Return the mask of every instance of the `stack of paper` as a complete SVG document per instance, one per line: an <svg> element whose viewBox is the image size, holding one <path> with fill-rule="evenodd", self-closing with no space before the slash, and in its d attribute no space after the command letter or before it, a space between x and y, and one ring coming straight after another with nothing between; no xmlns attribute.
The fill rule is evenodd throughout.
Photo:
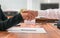
<svg viewBox="0 0 60 38"><path fill-rule="evenodd" d="M35 24L35 19L33 20L29 21L31 20L25 20L24 23L27 24Z"/></svg>
<svg viewBox="0 0 60 38"><path fill-rule="evenodd" d="M9 28L8 31L9 32L15 32L26 33L48 33L43 29L45 28L25 28L15 27L11 27L13 28Z"/></svg>

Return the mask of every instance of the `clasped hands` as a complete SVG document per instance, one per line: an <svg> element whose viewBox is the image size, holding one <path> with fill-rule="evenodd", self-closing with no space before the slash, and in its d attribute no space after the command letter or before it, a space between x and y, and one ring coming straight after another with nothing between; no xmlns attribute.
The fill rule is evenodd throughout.
<svg viewBox="0 0 60 38"><path fill-rule="evenodd" d="M25 10L21 12L21 14L24 20L31 20L36 19L34 18L38 16L38 11L30 10Z"/></svg>

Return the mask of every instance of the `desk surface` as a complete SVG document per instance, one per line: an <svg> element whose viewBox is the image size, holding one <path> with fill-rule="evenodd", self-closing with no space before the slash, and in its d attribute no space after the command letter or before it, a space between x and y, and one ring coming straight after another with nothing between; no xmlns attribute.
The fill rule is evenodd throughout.
<svg viewBox="0 0 60 38"><path fill-rule="evenodd" d="M45 22L50 23L54 23L58 21L59 21L59 19L55 19L49 18L36 18L36 22L38 23L43 22L47 23Z"/></svg>
<svg viewBox="0 0 60 38"><path fill-rule="evenodd" d="M40 24L33 26L35 25L32 26L32 25L28 27L34 27L34 28L39 27L43 27L47 32L47 33L35 34L30 34L18 33L10 33L6 31L1 32L0 30L0 38L60 38L60 30L58 29L54 26L53 27L51 23L46 23L48 24ZM21 27L26 27L23 23Z"/></svg>

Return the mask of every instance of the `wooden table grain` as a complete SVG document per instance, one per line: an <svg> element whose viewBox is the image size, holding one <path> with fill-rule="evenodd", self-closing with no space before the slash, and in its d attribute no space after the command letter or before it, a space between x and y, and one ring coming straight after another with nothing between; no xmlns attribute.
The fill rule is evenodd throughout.
<svg viewBox="0 0 60 38"><path fill-rule="evenodd" d="M60 30L56 28L56 27L51 24L53 23L47 23L45 24L39 24L33 25L29 26L31 25L28 26L24 24L23 23L21 27L20 25L20 28L24 27L28 27L33 28L31 27L36 28L38 27L39 28L44 28L45 29L47 33L34 33L36 34L30 33L16 33L4 31L0 31L0 38L60 38Z"/></svg>

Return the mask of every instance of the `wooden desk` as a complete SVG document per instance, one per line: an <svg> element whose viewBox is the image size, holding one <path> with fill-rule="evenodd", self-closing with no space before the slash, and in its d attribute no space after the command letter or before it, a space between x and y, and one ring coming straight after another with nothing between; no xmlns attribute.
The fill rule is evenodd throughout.
<svg viewBox="0 0 60 38"><path fill-rule="evenodd" d="M18 33L10 33L6 31L1 32L0 30L0 38L60 38L60 30L58 29L54 26L53 27L51 23L46 23L48 24L38 24L34 26L35 25L31 26L28 27L34 27L36 28L36 26L40 27L39 26L44 28L47 32L47 33L35 34L30 34ZM26 25L22 24L24 28L24 26ZM21 25L21 27L22 27L22 26Z"/></svg>
<svg viewBox="0 0 60 38"><path fill-rule="evenodd" d="M14 17L12 16L7 16L8 19Z"/></svg>
<svg viewBox="0 0 60 38"><path fill-rule="evenodd" d="M55 23L60 19L56 19L48 18L36 18L36 22L39 23L45 22L46 24L46 22L49 23Z"/></svg>

